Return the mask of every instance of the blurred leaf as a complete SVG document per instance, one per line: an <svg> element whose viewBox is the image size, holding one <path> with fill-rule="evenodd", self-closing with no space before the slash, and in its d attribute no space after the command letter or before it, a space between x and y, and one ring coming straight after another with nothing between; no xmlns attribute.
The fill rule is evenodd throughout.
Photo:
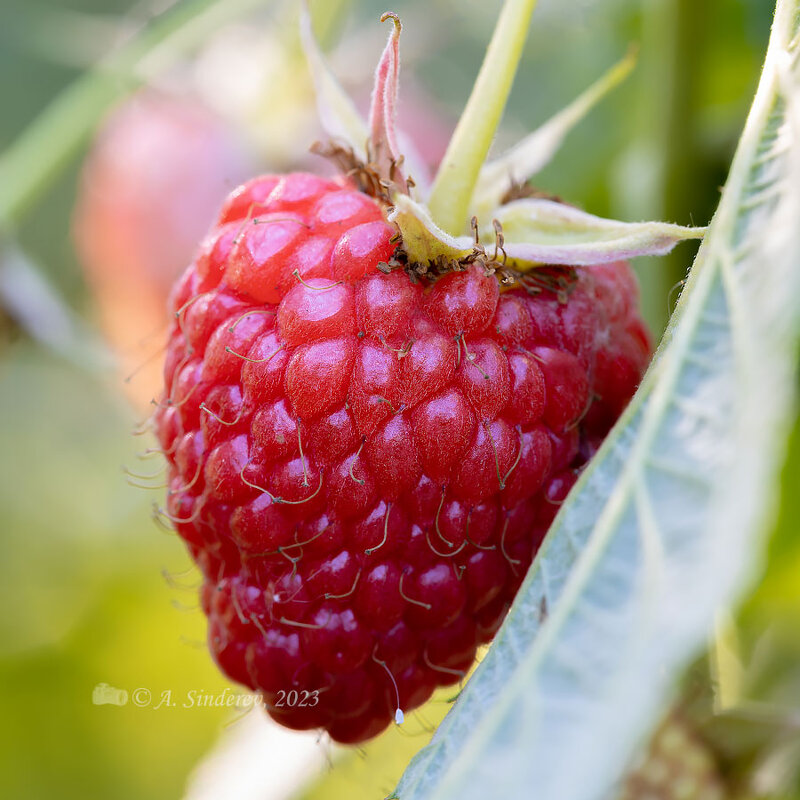
<svg viewBox="0 0 800 800"><path fill-rule="evenodd" d="M800 417L798 417L789 444L789 453L782 476L782 502L774 533L770 541L768 564L763 580L745 608L745 614L756 615L768 618L784 614L795 623L800 616L800 522L800 435Z"/></svg>
<svg viewBox="0 0 800 800"><path fill-rule="evenodd" d="M66 304L59 294L40 271L23 252L16 248L8 247L0 254L0 305L34 340L71 361L80 368L98 372L112 367L113 359L106 345Z"/></svg>
<svg viewBox="0 0 800 800"><path fill-rule="evenodd" d="M3 428L3 457L0 461L0 524L4 533L4 557L0 561L0 604L16 610L0 620L0 653L27 649L55 641L70 629L101 585L109 555L121 542L122 523L144 507L148 498L126 486L120 466L132 455L134 443L129 436L131 425L101 382L28 346L17 346L0 367L0 419L6 421Z"/></svg>
<svg viewBox="0 0 800 800"><path fill-rule="evenodd" d="M22 133L0 157L0 230L13 226L47 188L55 175L66 166L106 111L117 101L146 79L160 73L173 64L179 54L195 45L226 21L264 4L267 0L183 0L164 13L57 97Z"/></svg>
<svg viewBox="0 0 800 800"><path fill-rule="evenodd" d="M800 496L797 491L800 481L800 420L797 416L781 481L781 506L768 548L768 560L759 584L740 610L735 621L741 659L741 696L735 704L724 704L725 685L715 675L714 686L715 711L721 704L723 713L710 714L705 726L705 735L725 758L727 771L758 796L800 797L800 673L797 666L800 661L800 638L797 631L800 613Z"/></svg>
<svg viewBox="0 0 800 800"><path fill-rule="evenodd" d="M800 282L800 109L800 77L797 67L799 2L779 2L773 34L758 92L718 210L663 345L636 398L582 478L554 524L492 648L428 747L413 760L395 792L402 800L534 796L542 800L604 797L622 772L638 741L652 728L685 665L709 633L716 610L739 596L759 559L759 537L771 519L795 391Z"/></svg>
<svg viewBox="0 0 800 800"><path fill-rule="evenodd" d="M502 203L511 181L527 182L551 161L572 129L613 89L627 77L635 66L637 51L631 48L627 55L613 66L569 104L502 155L482 165L472 199L473 207L470 212L481 219Z"/></svg>
<svg viewBox="0 0 800 800"><path fill-rule="evenodd" d="M305 4L301 9L300 28L302 44L314 85L319 119L324 131L333 138L343 140L361 157L365 157L364 146L368 137L367 127L359 112L332 72L318 45L312 26L312 19L308 8Z"/></svg>
<svg viewBox="0 0 800 800"><path fill-rule="evenodd" d="M126 485L120 466L135 463L132 453L152 443L131 437L132 416L99 380L28 345L15 347L0 366L0 419L4 421L0 467L0 528L3 532L3 555L0 561L0 603L5 610L0 623L0 704L4 719L0 731L0 797L57 798L114 797L123 800L170 800L180 795L187 772L213 740L229 712L219 708L182 708L188 691L218 692L227 686L205 648L205 620L197 605L198 572L187 570L189 559L177 537L163 535L151 521L148 506L153 495ZM92 689L102 681L127 691L146 686L157 698L170 689L178 705L163 709L92 705ZM154 474L161 464L151 458L137 469ZM170 585L160 573L161 567L175 575Z"/></svg>

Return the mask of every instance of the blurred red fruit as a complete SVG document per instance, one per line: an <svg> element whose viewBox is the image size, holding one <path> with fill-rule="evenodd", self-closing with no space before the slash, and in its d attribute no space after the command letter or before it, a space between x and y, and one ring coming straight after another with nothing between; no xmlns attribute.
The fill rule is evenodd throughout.
<svg viewBox="0 0 800 800"><path fill-rule="evenodd" d="M197 102L146 89L113 111L99 132L82 170L73 224L76 248L98 308L99 322L126 375L140 367L135 379L128 384L130 397L137 403L147 403L157 391L159 376L158 362L144 363L161 340L167 296L172 283L195 255L197 244L218 211L219 200L253 168L244 147L225 123Z"/></svg>

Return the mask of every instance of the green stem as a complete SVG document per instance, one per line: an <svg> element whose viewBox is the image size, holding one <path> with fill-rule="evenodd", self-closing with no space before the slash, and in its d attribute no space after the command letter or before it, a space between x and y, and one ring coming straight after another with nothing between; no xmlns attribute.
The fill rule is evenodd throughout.
<svg viewBox="0 0 800 800"><path fill-rule="evenodd" d="M145 29L117 51L61 93L18 137L0 157L0 231L7 231L15 226L77 152L107 110L117 101L154 74L168 68L183 51L196 45L227 20L264 4L265 0L185 0L169 11L159 16Z"/></svg>
<svg viewBox="0 0 800 800"><path fill-rule="evenodd" d="M642 95L639 102L644 140L652 163L657 167L647 204L630 213L685 224L704 224L711 216L718 201L717 183L713 180L713 167L700 148L699 117L701 103L699 75L708 75L709 29L709 10L717 0L699 4L694 0L654 0L645 7L643 23L643 65L646 76L642 83ZM659 259L657 270L648 262L637 265L642 287L642 302L646 317L657 335L663 331L676 297L693 253L693 247L686 247ZM660 87L657 93L651 90L655 86Z"/></svg>
<svg viewBox="0 0 800 800"><path fill-rule="evenodd" d="M428 203L433 220L448 233L459 236L466 227L469 204L482 165L485 160L505 106L527 35L530 19L537 0L506 0L472 92L454 133L436 177Z"/></svg>

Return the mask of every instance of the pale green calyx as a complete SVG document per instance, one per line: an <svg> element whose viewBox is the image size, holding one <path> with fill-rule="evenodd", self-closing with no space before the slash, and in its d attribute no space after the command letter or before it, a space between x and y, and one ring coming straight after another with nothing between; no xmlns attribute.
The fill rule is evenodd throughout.
<svg viewBox="0 0 800 800"><path fill-rule="evenodd" d="M488 225L479 225L476 231L490 253L496 238L495 221L500 223L504 241L496 259L508 263L522 272L531 264L587 265L610 262L645 254L656 255L666 254L680 240L702 237L705 230L658 222L629 223L597 217L565 204L548 199L526 198L511 202L496 209ZM437 226L426 206L398 193L387 220L396 224L403 234L403 245L411 263L424 263L442 257L458 260L468 257L475 249L475 236L453 237Z"/></svg>
<svg viewBox="0 0 800 800"><path fill-rule="evenodd" d="M468 222L468 208L482 166L487 156L506 103L524 45L536 0L506 0L469 99L454 132L435 179L428 201L428 205L432 215L442 229L455 234L462 233Z"/></svg>
<svg viewBox="0 0 800 800"><path fill-rule="evenodd" d="M302 35L318 98L319 117L328 135L347 145L354 161L381 186L380 197L387 205L387 220L397 227L409 263L423 265L443 259L457 261L474 255L478 246L492 260L522 272L543 264L588 265L668 252L681 240L702 237L706 229L655 222L624 222L600 218L554 200L531 197L508 200L510 188L523 184L549 162L572 127L584 117L598 101L631 71L636 57L632 51L574 101L498 159L484 163L503 110L525 40L535 0L506 0L470 99L457 126L430 190L425 168L408 139L395 131L395 112L399 70L400 21L395 14L385 14L381 20L392 19L393 28L377 68L368 125L364 122L330 71L314 39L307 11L303 14Z"/></svg>

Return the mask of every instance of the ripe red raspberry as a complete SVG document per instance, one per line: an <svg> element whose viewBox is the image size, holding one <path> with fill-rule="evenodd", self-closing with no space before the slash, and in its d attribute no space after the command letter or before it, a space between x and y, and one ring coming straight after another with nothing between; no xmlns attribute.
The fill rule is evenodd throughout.
<svg viewBox="0 0 800 800"><path fill-rule="evenodd" d="M546 269L541 291L501 290L499 281L478 265L421 284L399 268L386 275L378 265L391 259L396 246L379 204L344 181L296 174L256 178L233 193L172 297L174 320L166 359L164 396L156 415L158 437L169 462L168 514L206 577L202 595L212 653L227 676L262 693L270 715L292 729L325 728L337 742L360 742L388 726L397 709L414 709L438 686L458 682L498 627L551 520L579 471L632 395L648 360L651 342L636 309L636 281L625 262L577 269L567 291L551 289Z"/></svg>

